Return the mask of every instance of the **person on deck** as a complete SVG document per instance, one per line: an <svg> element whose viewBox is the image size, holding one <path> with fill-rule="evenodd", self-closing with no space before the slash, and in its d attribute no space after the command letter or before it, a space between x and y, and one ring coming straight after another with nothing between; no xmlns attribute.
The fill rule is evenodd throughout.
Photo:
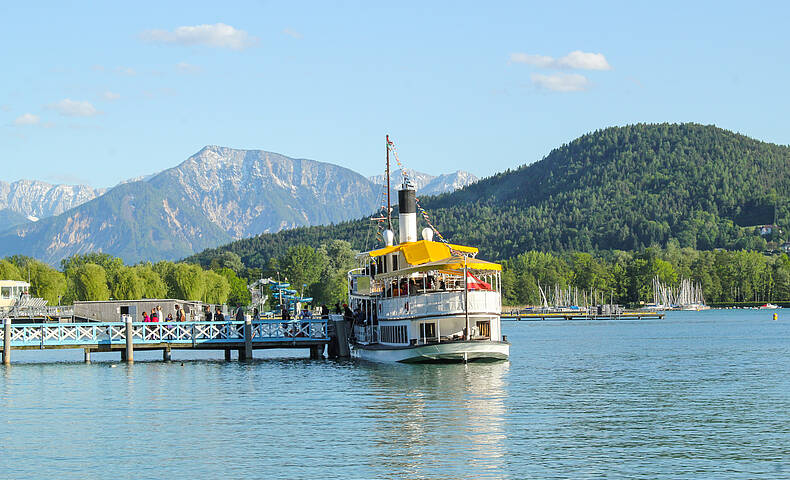
<svg viewBox="0 0 790 480"><path fill-rule="evenodd" d="M224 316L221 311L220 307L218 306L216 309L214 316L214 321L220 322L224 322L225 320Z"/></svg>
<svg viewBox="0 0 790 480"><path fill-rule="evenodd" d="M325 305L327 304L323 304L322 303L320 312L321 314L321 318L324 319L328 319L329 317L329 308Z"/></svg>
<svg viewBox="0 0 790 480"><path fill-rule="evenodd" d="M147 322L146 323L151 321L149 316L147 312L148 311L143 311L142 315L143 317L143 322Z"/></svg>

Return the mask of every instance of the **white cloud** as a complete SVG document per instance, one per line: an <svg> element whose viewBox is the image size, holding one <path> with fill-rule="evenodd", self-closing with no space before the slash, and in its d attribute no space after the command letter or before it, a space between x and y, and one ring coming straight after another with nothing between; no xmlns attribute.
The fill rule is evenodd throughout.
<svg viewBox="0 0 790 480"><path fill-rule="evenodd" d="M561 69L592 70L611 70L611 67L603 54L599 53L589 53L578 50L571 52L565 56L556 59L550 56L521 53L514 53L510 55L510 61L514 63L522 63L532 65L540 68Z"/></svg>
<svg viewBox="0 0 790 480"><path fill-rule="evenodd" d="M188 46L195 45L201 45L220 48L229 48L235 50L242 50L256 44L258 40L247 32L222 23L210 25L181 26L172 31L162 30L146 30L139 36L144 40L152 43L184 45Z"/></svg>
<svg viewBox="0 0 790 480"><path fill-rule="evenodd" d="M301 33L291 29L287 28L286 28L282 30L282 33L291 37L295 39L301 39L304 37Z"/></svg>
<svg viewBox="0 0 790 480"><path fill-rule="evenodd" d="M65 116L71 116L86 117L98 115L100 113L89 101L75 101L68 98L49 105L45 107L54 110Z"/></svg>
<svg viewBox="0 0 790 480"><path fill-rule="evenodd" d="M29 113L25 113L14 120L14 125L37 125L40 121L40 117L36 115Z"/></svg>
<svg viewBox="0 0 790 480"><path fill-rule="evenodd" d="M534 74L530 76L532 81L537 87L547 90L558 92L574 92L587 90L590 86L590 82L585 76L578 74L556 74L552 75Z"/></svg>
<svg viewBox="0 0 790 480"><path fill-rule="evenodd" d="M176 66L176 68L179 72L189 74L197 74L202 72L202 67L184 62L179 62Z"/></svg>
<svg viewBox="0 0 790 480"><path fill-rule="evenodd" d="M572 52L565 56L558 59L557 64L561 67L573 69L592 70L611 70L611 67L603 54L599 53L590 53L577 50Z"/></svg>
<svg viewBox="0 0 790 480"><path fill-rule="evenodd" d="M109 91L106 91L101 95L103 100L112 101L117 100L120 98L120 94Z"/></svg>

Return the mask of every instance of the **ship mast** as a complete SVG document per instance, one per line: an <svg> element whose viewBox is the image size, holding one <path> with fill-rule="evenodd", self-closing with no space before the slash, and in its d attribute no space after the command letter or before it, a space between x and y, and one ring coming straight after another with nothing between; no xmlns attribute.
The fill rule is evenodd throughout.
<svg viewBox="0 0 790 480"><path fill-rule="evenodd" d="M390 143L388 134L386 136L386 169L387 191L386 193L387 197L387 215L388 229L392 231L391 207L391 203L390 194L391 190L390 183L390 168L389 151L389 147Z"/></svg>

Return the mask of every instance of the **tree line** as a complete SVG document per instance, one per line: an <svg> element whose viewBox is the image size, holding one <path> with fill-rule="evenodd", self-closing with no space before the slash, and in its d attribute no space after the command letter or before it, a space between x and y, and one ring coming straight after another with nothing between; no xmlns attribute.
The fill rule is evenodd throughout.
<svg viewBox="0 0 790 480"><path fill-rule="evenodd" d="M701 251L671 243L666 249L653 247L637 251L607 251L594 254L577 252L564 254L557 254L529 251L503 262L503 302L507 305L540 305L542 301L539 288L572 287L582 292L598 292L605 300L620 304L633 304L653 301L653 280L656 276L665 285L676 287L684 277L701 286L706 303L790 301L790 258L785 254L768 256L755 251Z"/></svg>
<svg viewBox="0 0 790 480"><path fill-rule="evenodd" d="M30 280L32 295L44 298L51 304L69 304L76 300L136 299L145 298L173 298L217 304L247 305L250 301L249 284L260 278L271 278L288 283L302 295L312 297L315 305L346 301L346 273L355 266L356 251L348 241L330 240L316 248L302 244L289 247L279 256L270 258L265 267L247 266L239 255L232 252L220 252L204 264L164 261L126 266L120 258L100 253L76 255L61 261L61 271L29 257L15 256L0 260L0 279ZM743 302L790 301L790 258L785 254L768 256L754 251L700 251L671 242L666 248L651 247L637 251L610 250L591 253L574 252L556 253L529 251L503 261L503 304L508 305L540 305L542 300L539 288L571 287L582 292L594 292L607 301L623 304L653 301L653 278L674 287L684 278L700 284L707 302Z"/></svg>

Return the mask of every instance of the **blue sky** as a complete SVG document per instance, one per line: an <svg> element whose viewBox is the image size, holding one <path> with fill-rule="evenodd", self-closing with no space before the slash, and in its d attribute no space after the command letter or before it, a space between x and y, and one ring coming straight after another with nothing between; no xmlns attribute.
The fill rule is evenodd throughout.
<svg viewBox="0 0 790 480"><path fill-rule="evenodd" d="M175 166L207 144L266 150L343 165L366 175L382 173L385 133L391 134L407 167L436 174L463 169L482 177L540 159L554 148L592 130L639 122L695 122L713 124L773 143L789 144L790 35L786 32L790 9L786 3L686 2L268 2L135 2L122 5L118 2L4 2L0 9L0 140L3 146L1 180L32 178L59 183L86 183L101 187Z"/></svg>

